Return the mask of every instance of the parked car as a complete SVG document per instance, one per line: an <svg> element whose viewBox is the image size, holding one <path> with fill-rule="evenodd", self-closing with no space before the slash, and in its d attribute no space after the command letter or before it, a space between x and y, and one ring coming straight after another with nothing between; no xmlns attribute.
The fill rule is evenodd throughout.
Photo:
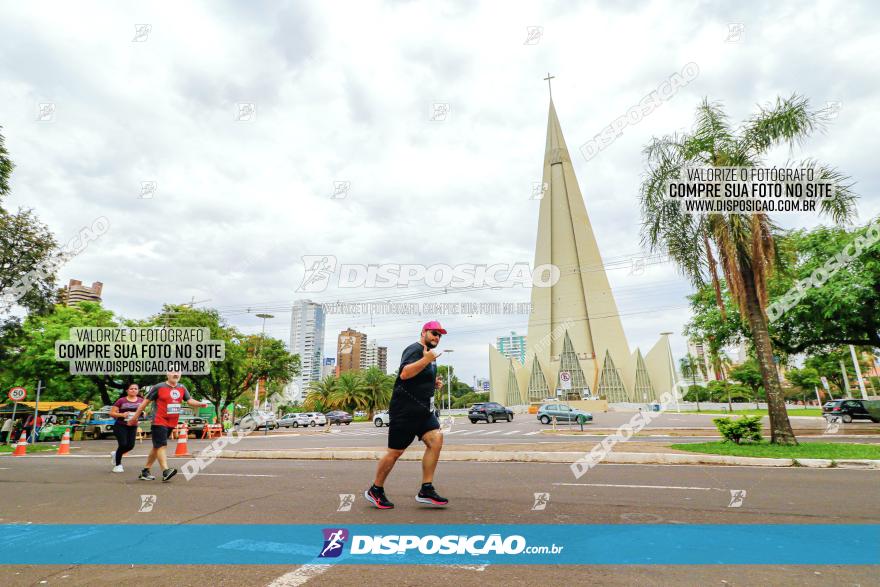
<svg viewBox="0 0 880 587"><path fill-rule="evenodd" d="M581 423L592 422L593 418L591 413L572 408L564 404L545 404L540 407L537 414L537 419L543 424L550 424L554 417L560 422L566 422L573 421Z"/></svg>
<svg viewBox="0 0 880 587"><path fill-rule="evenodd" d="M278 422L274 414L269 412L262 412L252 411L235 422L235 426L241 426L243 422L248 421L252 422L255 430L267 428L271 430L277 429L279 426Z"/></svg>
<svg viewBox="0 0 880 587"><path fill-rule="evenodd" d="M826 403L823 407L823 416L828 420L838 418L845 423L849 423L856 419L867 419L873 422L880 422L880 401L874 400L865 400L848 398Z"/></svg>
<svg viewBox="0 0 880 587"><path fill-rule="evenodd" d="M180 413L178 421L178 425L187 424L188 434L193 435L197 438L201 436L203 433L206 422L204 419L196 415L191 408L186 407L180 409Z"/></svg>
<svg viewBox="0 0 880 587"><path fill-rule="evenodd" d="M389 426L390 422L390 417L388 411L381 411L374 414L373 422L376 427Z"/></svg>
<svg viewBox="0 0 880 587"><path fill-rule="evenodd" d="M97 439L102 439L113 434L113 426L115 422L114 418L109 416L110 407L105 407L98 411L93 413L91 418L85 425L85 435Z"/></svg>
<svg viewBox="0 0 880 587"><path fill-rule="evenodd" d="M327 420L326 416L322 413L316 412L309 412L301 414L305 418L302 420L298 420L300 426L308 426L313 427L317 425L322 426L326 424Z"/></svg>
<svg viewBox="0 0 880 587"><path fill-rule="evenodd" d="M484 420L488 423L493 423L497 420L505 420L509 423L513 418L513 411L496 402L483 402L473 404L468 413L468 417L472 424L474 424L479 421Z"/></svg>
<svg viewBox="0 0 880 587"><path fill-rule="evenodd" d="M286 428L297 427L297 418L299 414L294 413L286 414L279 419L278 420L278 426Z"/></svg>
<svg viewBox="0 0 880 587"><path fill-rule="evenodd" d="M353 421L352 415L344 411L331 411L326 414L326 419L329 424L335 424L339 425L344 424L348 425Z"/></svg>

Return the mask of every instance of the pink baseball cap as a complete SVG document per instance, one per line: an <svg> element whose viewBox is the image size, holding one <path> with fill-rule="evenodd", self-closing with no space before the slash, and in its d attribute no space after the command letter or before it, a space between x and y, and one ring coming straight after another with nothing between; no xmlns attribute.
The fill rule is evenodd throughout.
<svg viewBox="0 0 880 587"><path fill-rule="evenodd" d="M444 335L448 332L442 328L441 324L437 321L430 321L423 325L422 331L431 330L435 330L439 332Z"/></svg>

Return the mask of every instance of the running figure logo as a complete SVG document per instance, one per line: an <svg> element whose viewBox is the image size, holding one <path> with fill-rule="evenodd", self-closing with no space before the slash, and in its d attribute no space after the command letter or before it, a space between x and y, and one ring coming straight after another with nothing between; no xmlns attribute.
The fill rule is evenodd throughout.
<svg viewBox="0 0 880 587"><path fill-rule="evenodd" d="M344 544L349 535L348 530L340 528L326 528L322 530L324 536L323 549L317 558L334 558L340 556L343 550Z"/></svg>
<svg viewBox="0 0 880 587"><path fill-rule="evenodd" d="M147 513L152 511L156 503L157 499L156 495L141 495L141 503L138 512L141 513Z"/></svg>
<svg viewBox="0 0 880 587"><path fill-rule="evenodd" d="M741 506L747 494L747 490L730 490L731 497L729 505L726 507L735 507L737 508Z"/></svg>
<svg viewBox="0 0 880 587"><path fill-rule="evenodd" d="M306 255L302 257L305 270L304 276L302 282L297 290L299 292L317 292L324 291L327 287L330 277L336 269L337 260L335 256L329 255Z"/></svg>
<svg viewBox="0 0 880 587"><path fill-rule="evenodd" d="M352 506L354 502L354 494L339 494L340 504L337 511L350 511Z"/></svg>
<svg viewBox="0 0 880 587"><path fill-rule="evenodd" d="M536 511L545 510L548 503L550 499L549 493L534 493L534 504L531 510Z"/></svg>

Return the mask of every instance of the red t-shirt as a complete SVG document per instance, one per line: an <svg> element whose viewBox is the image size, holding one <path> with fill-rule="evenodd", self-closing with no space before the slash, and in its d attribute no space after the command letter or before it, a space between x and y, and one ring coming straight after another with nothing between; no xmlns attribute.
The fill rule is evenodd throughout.
<svg viewBox="0 0 880 587"><path fill-rule="evenodd" d="M184 386L179 385L172 387L166 381L152 386L145 396L147 400L152 400L155 404L152 419L153 424L170 427L177 427L181 407L183 403L190 399L190 395Z"/></svg>

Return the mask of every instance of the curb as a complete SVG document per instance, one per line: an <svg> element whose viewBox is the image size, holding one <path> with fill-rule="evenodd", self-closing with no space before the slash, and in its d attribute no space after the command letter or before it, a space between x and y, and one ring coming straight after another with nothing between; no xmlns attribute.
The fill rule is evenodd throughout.
<svg viewBox="0 0 880 587"><path fill-rule="evenodd" d="M699 454L661 453L637 453L610 452L600 463L607 464L711 465L780 467L837 468L880 469L880 460L850 459L836 461L828 459L788 459ZM588 456L589 452L535 452L513 451L450 451L441 454L440 461L552 463L564 463L571 464ZM385 454L385 450L319 450L313 451L291 450L266 450L262 451L221 451L220 458L244 459L339 460L378 460ZM400 458L406 461L421 461L421 452L411 451L403 454Z"/></svg>

